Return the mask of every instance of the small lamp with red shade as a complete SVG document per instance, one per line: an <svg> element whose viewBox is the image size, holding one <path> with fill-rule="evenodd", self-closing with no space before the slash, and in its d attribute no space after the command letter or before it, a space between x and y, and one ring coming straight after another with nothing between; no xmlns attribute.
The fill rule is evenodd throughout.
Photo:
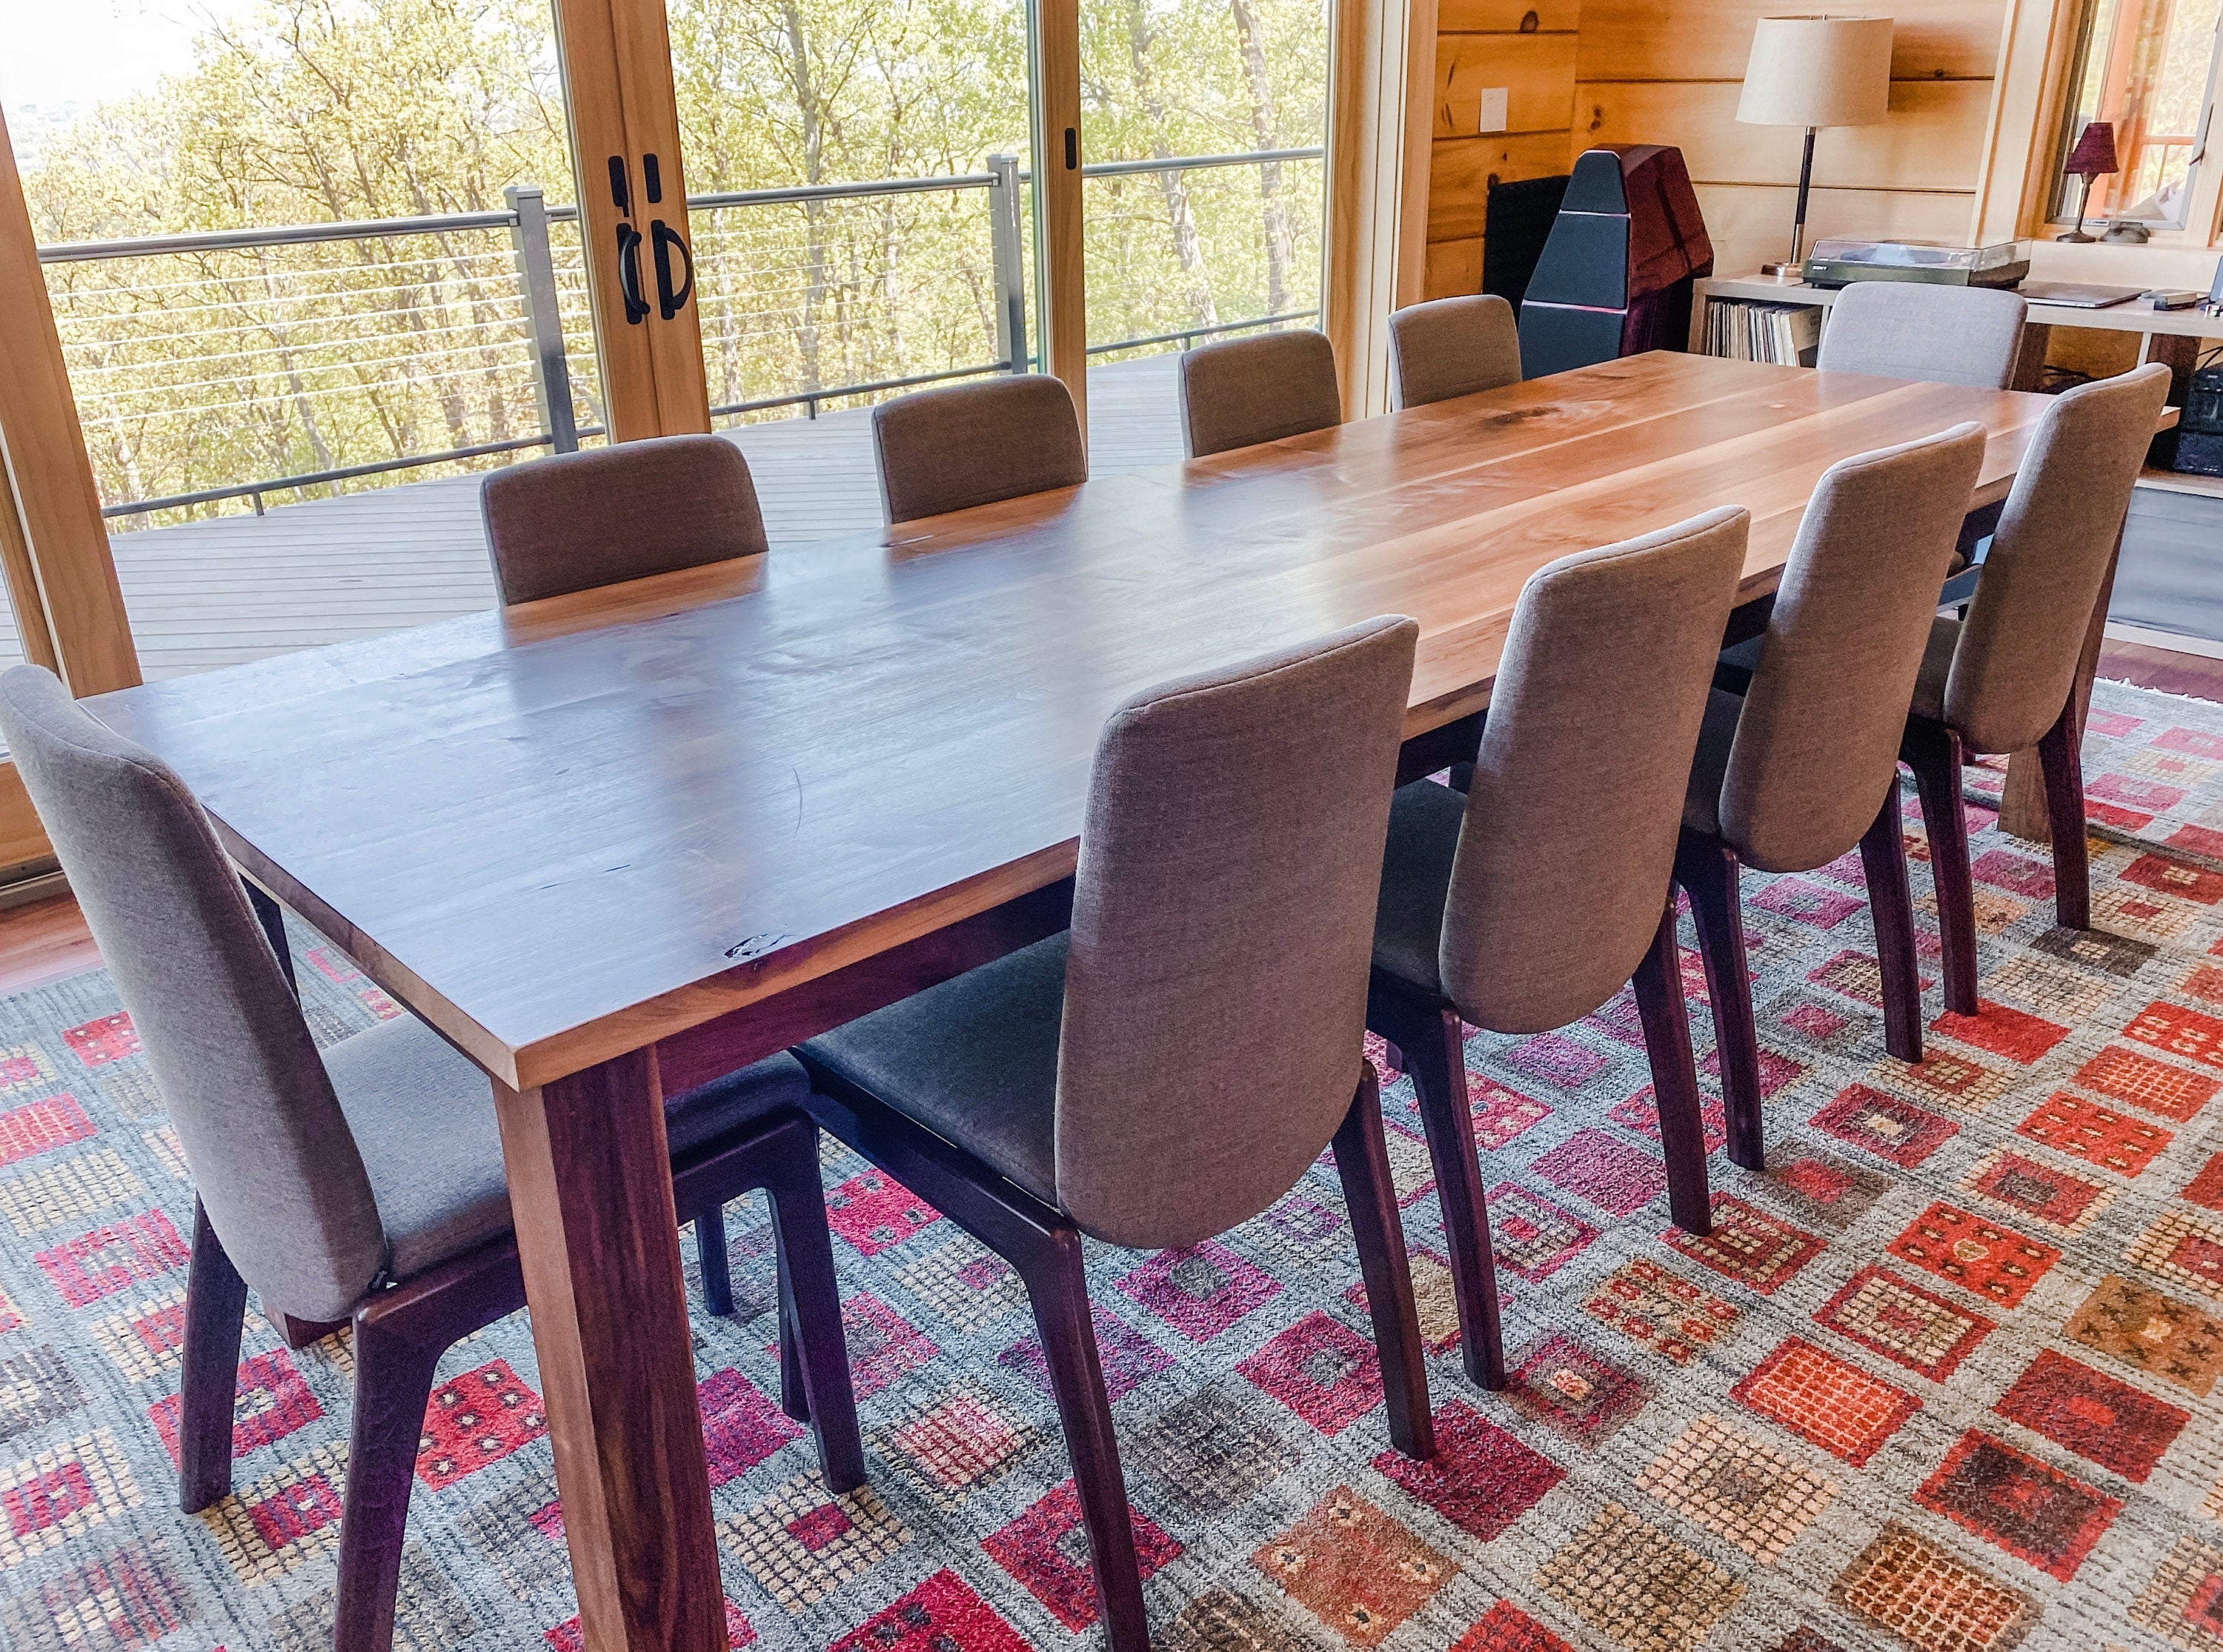
<svg viewBox="0 0 2223 1652"><path fill-rule="evenodd" d="M2086 124L2062 168L2065 173L2081 177L2083 181L2076 228L2055 237L2059 242L2094 242L2095 237L2085 232L2084 226L2092 179L2097 176L2115 174L2119 170L2112 122L2093 121Z"/></svg>

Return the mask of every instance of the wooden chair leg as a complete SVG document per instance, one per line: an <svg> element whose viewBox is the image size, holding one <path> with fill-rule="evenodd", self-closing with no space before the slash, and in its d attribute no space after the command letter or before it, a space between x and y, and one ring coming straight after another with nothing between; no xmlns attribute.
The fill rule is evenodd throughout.
<svg viewBox="0 0 2223 1652"><path fill-rule="evenodd" d="M1462 1335L1462 1360L1469 1379L1487 1390L1502 1390L1506 1385L1500 1309L1485 1201L1466 1084L1460 1018L1455 1010L1430 1010L1382 992L1370 998L1367 1024L1401 1050L1406 1071L1413 1077L1437 1184Z"/></svg>
<svg viewBox="0 0 2223 1652"><path fill-rule="evenodd" d="M398 1580L416 1461L437 1365L444 1348L416 1342L381 1320L375 1303L358 1312L355 1323L355 1404L346 1470L333 1652L390 1652Z"/></svg>
<svg viewBox="0 0 2223 1652"><path fill-rule="evenodd" d="M1940 927L1945 1005L1949 1011L1967 1015L1978 1013L1979 991L1973 884L1962 782L1964 752L1959 733L1949 726L1924 720L1910 722L1902 744L1902 758L1913 769L1930 845L1930 856Z"/></svg>
<svg viewBox="0 0 2223 1652"><path fill-rule="evenodd" d="M1014 1257L1025 1280L1067 1448L1092 1553L1106 1643L1112 1652L1149 1652L1150 1644L1133 1535L1112 1413L1105 1390L1078 1234L1065 1228L1026 1258Z"/></svg>
<svg viewBox="0 0 2223 1652"><path fill-rule="evenodd" d="M1383 1136L1376 1080L1370 1063L1367 1062L1351 1107L1333 1140L1336 1163L1353 1227L1382 1375L1390 1437L1397 1449L1409 1457L1426 1460L1434 1454L1425 1360L1407 1257Z"/></svg>
<svg viewBox="0 0 2223 1652"><path fill-rule="evenodd" d="M698 1252L703 1301L707 1312L716 1317L732 1317L734 1310L722 1205L713 1205L696 1213L693 1221Z"/></svg>
<svg viewBox="0 0 2223 1652"><path fill-rule="evenodd" d="M826 1479L838 1494L865 1484L866 1472L841 1319L841 1301L819 1177L816 1127L798 1119L791 1140L783 1140L775 1149L768 1180L778 1253L784 1401L790 1404L799 1397L804 1415L814 1426Z"/></svg>
<svg viewBox="0 0 2223 1652"><path fill-rule="evenodd" d="M1675 903L1668 901L1653 944L1636 971L1634 984L1650 1065L1666 1159L1672 1218L1678 1228L1703 1237L1712 1231L1704 1128L1678 951Z"/></svg>
<svg viewBox="0 0 2223 1652"><path fill-rule="evenodd" d="M1678 848L1675 880L1690 896L1712 1010L1730 1159L1743 1168L1757 1171L1766 1169L1757 1037L1748 956L1742 924L1738 864L1732 851L1718 842L1685 832Z"/></svg>
<svg viewBox="0 0 2223 1652"><path fill-rule="evenodd" d="M1879 958L1887 1052L1897 1059L1917 1064L1923 1058L1923 1009L1899 792L1895 776L1873 823L1859 842Z"/></svg>
<svg viewBox="0 0 2223 1652"><path fill-rule="evenodd" d="M2086 812L2081 757L2081 718L2076 716L2077 699L2074 696L2054 726L2042 738L2037 751L2044 776L2055 871L2057 920L2062 927L2081 930L2090 928L2088 853L2086 835Z"/></svg>
<svg viewBox="0 0 2223 1652"><path fill-rule="evenodd" d="M186 1513L199 1512L230 1491L235 1402L247 1288L196 1199L186 1309L179 1426L180 1508Z"/></svg>

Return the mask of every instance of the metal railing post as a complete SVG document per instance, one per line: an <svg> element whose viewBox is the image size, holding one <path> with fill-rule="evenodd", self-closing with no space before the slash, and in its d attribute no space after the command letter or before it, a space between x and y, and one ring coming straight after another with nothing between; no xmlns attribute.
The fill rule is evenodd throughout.
<svg viewBox="0 0 2223 1652"><path fill-rule="evenodd" d="M542 422L556 453L576 451L579 444L547 224L548 217L542 188L535 183L507 186L503 198L515 217L510 231L519 267L526 316L532 336Z"/></svg>
<svg viewBox="0 0 2223 1652"><path fill-rule="evenodd" d="M1025 374L1030 367L1024 291L1024 263L1020 223L1018 190L1019 171L1016 156L992 154L986 162L994 181L991 190L992 255L997 317L998 349L1011 374Z"/></svg>

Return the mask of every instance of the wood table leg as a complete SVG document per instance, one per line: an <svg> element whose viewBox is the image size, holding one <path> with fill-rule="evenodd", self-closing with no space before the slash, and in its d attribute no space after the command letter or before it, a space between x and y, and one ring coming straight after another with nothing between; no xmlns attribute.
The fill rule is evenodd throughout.
<svg viewBox="0 0 2223 1652"><path fill-rule="evenodd" d="M727 1647L658 1068L653 1052L638 1052L532 1090L494 1088L506 1167L587 1652L722 1652Z"/></svg>
<svg viewBox="0 0 2223 1652"><path fill-rule="evenodd" d="M2034 748L2012 755L2002 793L1999 824L2001 830L2028 841L2043 844L2051 842L2046 789L2038 753ZM2121 545L2120 530L2088 628L2071 689L2070 721L2075 734L2074 747L2080 749L2105 631Z"/></svg>

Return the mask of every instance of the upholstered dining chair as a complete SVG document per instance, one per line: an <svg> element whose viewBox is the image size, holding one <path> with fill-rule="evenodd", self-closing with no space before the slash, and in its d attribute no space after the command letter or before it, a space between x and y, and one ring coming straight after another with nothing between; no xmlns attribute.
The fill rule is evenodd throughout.
<svg viewBox="0 0 2223 1652"><path fill-rule="evenodd" d="M872 423L884 512L890 524L1083 483L1088 477L1087 456L1071 393L1061 380L1047 374L1017 374L920 391L874 406Z"/></svg>
<svg viewBox="0 0 2223 1652"><path fill-rule="evenodd" d="M2021 348L2028 305L2018 294L1997 289L1950 287L1887 281L1857 282L1841 290L1824 323L1816 364L1824 369L1997 389L2012 385Z"/></svg>
<svg viewBox="0 0 2223 1652"><path fill-rule="evenodd" d="M489 1081L423 1023L405 1014L318 1052L283 971L199 806L173 770L85 713L49 672L23 666L0 676L0 726L159 1083L198 1190L186 1298L179 1425L180 1505L191 1513L230 1491L236 1380L249 1287L266 1310L319 1322L352 1317L355 1399L342 1516L335 1645L339 1652L387 1652L413 1472L438 1360L453 1341L526 1305ZM665 1118L679 1207L768 1190L778 1248L784 1372L801 1379L784 1403L815 1420L828 1480L847 1490L864 1474L819 1176L816 1129L797 1105L808 1094L803 1070L783 1055L669 1101Z"/></svg>
<svg viewBox="0 0 2223 1652"><path fill-rule="evenodd" d="M764 552L768 546L761 512L746 461L734 443L713 435L688 435L637 441L545 458L488 474L481 487L482 508L498 594L504 605L513 605Z"/></svg>
<svg viewBox="0 0 2223 1652"><path fill-rule="evenodd" d="M1418 627L1413 620L1386 617L1237 665L1138 693L1113 712L1099 740L1083 814L1071 928L801 1046L820 1123L1013 1263L1028 1291L1077 1483L1110 1647L1145 1652L1149 1643L1118 1454L1086 1292L1081 1237L1152 1250L1193 1246L1259 1214L1292 1189L1331 1141L1349 1205L1381 1361L1391 1441L1414 1458L1433 1453L1422 1353L1371 1066L1362 1055L1369 934Z"/></svg>
<svg viewBox="0 0 2223 1652"><path fill-rule="evenodd" d="M1183 437L1190 457L1200 457L1332 427L1344 419L1333 349L1325 335L1313 330L1294 330L1219 342L1184 352L1178 360Z"/></svg>
<svg viewBox="0 0 2223 1652"><path fill-rule="evenodd" d="M1765 1168L1758 1046L1741 914L1740 867L1781 874L1816 870L1859 846L1877 942L1887 1052L1904 1062L1921 1060L1923 1018L1897 779L1898 751L1942 581L1982 463L1985 431L1972 421L1926 438L1839 461L1821 477L1800 522L1745 694L1710 694L1685 806L1675 876L1691 901L1715 1025L1731 1159L1751 1171Z"/></svg>
<svg viewBox="0 0 2223 1652"><path fill-rule="evenodd" d="M1367 1025L1397 1048L1415 1087L1439 1196L1468 1376L1489 1389L1506 1385L1494 1271L1466 1081L1462 1021L1494 1033L1542 1033L1589 1015L1633 979L1666 1151L1673 1221L1696 1234L1710 1232L1703 1127L1678 962L1671 881L1691 761L1707 703L1713 657L1735 598L1750 522L1746 511L1723 508L1642 537L1557 560L1528 580L1515 609L1466 794L1426 780L1401 788L1394 797L1376 922Z"/></svg>
<svg viewBox="0 0 2223 1652"><path fill-rule="evenodd" d="M1979 1010L1974 894L1962 788L1962 767L1970 757L2037 749L2045 784L2058 922L2067 928L2089 927L2089 885L2081 754L2082 712L2075 691L2080 656L2171 380L2167 366L2152 362L2132 373L2078 386L2052 399L2019 468L1964 619L1940 615L1932 620L1899 754L1914 772L1927 830L1943 945L1942 969L1947 1008L1971 1015Z"/></svg>
<svg viewBox="0 0 2223 1652"><path fill-rule="evenodd" d="M1393 312L1389 318L1393 379L1398 406L1411 408L1519 383L1522 376L1518 326L1511 305L1495 293L1458 296L1415 304Z"/></svg>

